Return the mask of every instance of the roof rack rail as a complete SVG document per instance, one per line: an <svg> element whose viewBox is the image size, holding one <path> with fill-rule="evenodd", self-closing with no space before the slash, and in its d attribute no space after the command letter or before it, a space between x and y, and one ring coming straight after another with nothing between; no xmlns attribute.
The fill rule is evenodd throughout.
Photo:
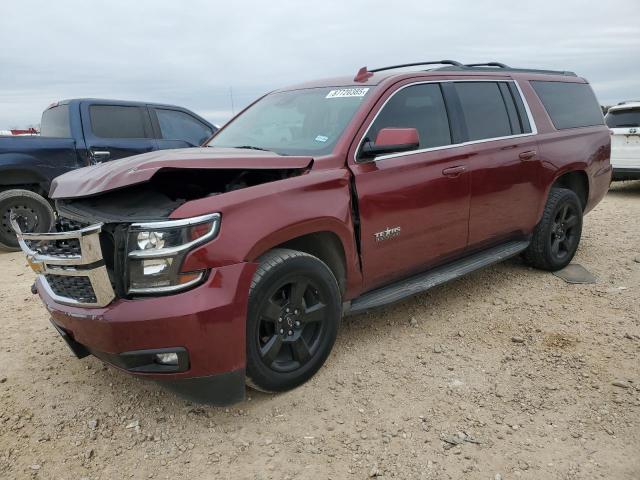
<svg viewBox="0 0 640 480"><path fill-rule="evenodd" d="M419 62L395 65L368 70L367 67L363 67L359 70L354 78L354 82L365 82L376 72L415 66L432 65L445 65L430 71L471 71L494 72L509 72L532 73L550 75L578 76L574 72L568 71L547 70L510 67L504 63L492 61L491 62L463 64L453 60L441 60L437 61Z"/></svg>
<svg viewBox="0 0 640 480"><path fill-rule="evenodd" d="M491 67L508 68L512 68L507 65L503 63L499 62L497 62L491 61L493 62L481 63L476 63L466 64L463 66L470 67Z"/></svg>
<svg viewBox="0 0 640 480"><path fill-rule="evenodd" d="M619 102L618 101L617 105L623 105L631 103L639 103L640 101L640 100L627 100Z"/></svg>
<svg viewBox="0 0 640 480"><path fill-rule="evenodd" d="M452 60L441 60L437 61L420 62L404 64L395 65L391 66L379 68L368 70L373 73L383 71L400 68L416 66L427 65L435 65L439 64L457 66L463 66L463 64L459 62Z"/></svg>
<svg viewBox="0 0 640 480"><path fill-rule="evenodd" d="M376 72L408 67L428 65L448 65L456 67L461 67L464 65L462 63L452 60L440 60L438 61L416 62L412 63L402 64L384 67L368 70L366 66L359 69L359 70L354 78L354 81L359 82L365 82L369 78Z"/></svg>
<svg viewBox="0 0 640 480"><path fill-rule="evenodd" d="M508 66L499 62L488 62L486 63L478 63L461 65L447 66L433 69L439 71L471 71L494 72L502 72L529 73L551 75L577 76L574 72L568 71L548 70L540 69L518 68Z"/></svg>

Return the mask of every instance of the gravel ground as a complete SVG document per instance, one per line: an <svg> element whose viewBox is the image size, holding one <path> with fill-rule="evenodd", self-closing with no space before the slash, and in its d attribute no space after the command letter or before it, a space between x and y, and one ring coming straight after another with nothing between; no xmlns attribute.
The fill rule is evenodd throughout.
<svg viewBox="0 0 640 480"><path fill-rule="evenodd" d="M287 394L267 395L249 391L249 401L226 409L191 404L152 384L107 367L94 357L76 361L49 324L46 310L28 290L33 278L21 254L0 254L2 333L0 340L0 478L111 479L174 478L340 479L344 478L455 479L639 479L640 469L640 182L615 184L605 200L586 218L582 243L575 261L585 266L600 279L596 285L569 285L551 274L529 269L516 259L472 275L386 309L345 319L334 350L325 367L307 384Z"/></svg>

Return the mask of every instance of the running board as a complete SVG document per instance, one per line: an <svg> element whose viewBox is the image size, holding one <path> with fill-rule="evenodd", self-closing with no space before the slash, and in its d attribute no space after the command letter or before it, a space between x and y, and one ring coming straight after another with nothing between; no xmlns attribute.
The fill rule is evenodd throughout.
<svg viewBox="0 0 640 480"><path fill-rule="evenodd" d="M436 268L364 294L351 302L350 308L345 310L346 315L361 313L368 310L397 302L485 267L517 255L528 247L530 241L513 241L488 249L453 262Z"/></svg>

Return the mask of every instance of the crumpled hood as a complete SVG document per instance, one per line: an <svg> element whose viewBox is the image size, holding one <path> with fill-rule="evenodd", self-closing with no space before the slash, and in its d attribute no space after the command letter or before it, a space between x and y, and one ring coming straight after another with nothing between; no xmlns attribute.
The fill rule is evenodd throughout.
<svg viewBox="0 0 640 480"><path fill-rule="evenodd" d="M230 148L205 147L197 148L156 151L112 161L71 171L56 178L52 182L49 196L54 199L86 197L129 186L146 182L161 169L238 169L258 170L265 169L302 169L310 167L313 157L281 156L272 152Z"/></svg>

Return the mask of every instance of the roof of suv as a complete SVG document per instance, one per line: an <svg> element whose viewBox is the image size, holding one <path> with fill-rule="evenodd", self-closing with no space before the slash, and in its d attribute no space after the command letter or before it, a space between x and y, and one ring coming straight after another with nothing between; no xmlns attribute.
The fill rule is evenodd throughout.
<svg viewBox="0 0 640 480"><path fill-rule="evenodd" d="M612 111L623 110L640 108L640 101L624 101L614 106L610 107L608 111Z"/></svg>
<svg viewBox="0 0 640 480"><path fill-rule="evenodd" d="M543 70L539 69L513 68L502 63L496 62L465 64L452 60L439 60L441 61L418 62L371 69L363 66L355 76L346 76L322 79L302 83L278 90L279 91L332 86L350 86L359 85L372 87L380 84L389 79L396 80L401 80L405 78L442 76L446 75L467 76L474 77L486 75L493 77L500 76L507 78L513 78L517 76L523 76L534 79L547 79L560 76L563 81L584 82L585 80L570 71ZM423 70L405 70L410 67L432 66L436 67Z"/></svg>

